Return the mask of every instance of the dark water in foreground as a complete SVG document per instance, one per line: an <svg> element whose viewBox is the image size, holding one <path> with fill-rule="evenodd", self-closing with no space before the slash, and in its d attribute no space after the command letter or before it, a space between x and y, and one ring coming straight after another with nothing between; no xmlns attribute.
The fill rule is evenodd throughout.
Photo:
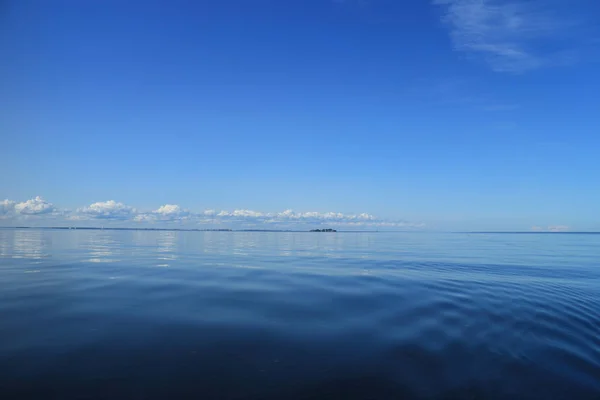
<svg viewBox="0 0 600 400"><path fill-rule="evenodd" d="M600 399L600 235L425 234L383 233L260 233L0 230L0 398L89 399L127 398L132 399L185 398L210 399L376 399L423 398Z"/></svg>

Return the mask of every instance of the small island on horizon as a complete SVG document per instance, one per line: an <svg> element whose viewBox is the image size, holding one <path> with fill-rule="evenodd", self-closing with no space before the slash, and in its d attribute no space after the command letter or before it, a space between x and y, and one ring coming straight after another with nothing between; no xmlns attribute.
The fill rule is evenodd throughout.
<svg viewBox="0 0 600 400"><path fill-rule="evenodd" d="M312 229L314 230L310 230L310 232L337 232L336 230L332 229Z"/></svg>

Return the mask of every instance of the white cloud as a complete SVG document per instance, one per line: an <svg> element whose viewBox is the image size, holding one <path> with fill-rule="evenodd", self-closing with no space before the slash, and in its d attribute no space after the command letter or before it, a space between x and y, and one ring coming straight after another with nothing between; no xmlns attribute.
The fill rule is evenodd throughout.
<svg viewBox="0 0 600 400"><path fill-rule="evenodd" d="M289 209L281 212L269 213L243 209L237 209L239 210L229 211L224 210L215 215L213 214L215 218L223 220L242 223L257 224L262 223L272 225L278 224L287 226L294 225L323 225L357 227L389 227L387 228L399 227L410 228L423 227L423 224L414 224L402 221L391 221L379 219L373 215L365 213L355 214L345 214L337 212L296 212Z"/></svg>
<svg viewBox="0 0 600 400"><path fill-rule="evenodd" d="M53 204L45 201L42 197L38 196L34 198L14 205L14 209L19 213L25 215L34 215L49 214L57 210Z"/></svg>
<svg viewBox="0 0 600 400"><path fill-rule="evenodd" d="M140 213L134 216L133 220L137 222L147 222L166 221L164 222L173 221L180 221L186 219L192 215L188 210L183 209L178 205L166 204L153 211L149 213Z"/></svg>
<svg viewBox="0 0 600 400"><path fill-rule="evenodd" d="M102 219L124 220L133 219L137 213L136 209L119 202L115 202L113 199L105 202L98 202L94 203L89 206L78 209L77 212L82 215L93 218Z"/></svg>
<svg viewBox="0 0 600 400"><path fill-rule="evenodd" d="M178 220L183 219L191 215L190 210L183 209L178 205L165 204L157 209L152 213L160 217L159 218L167 220Z"/></svg>
<svg viewBox="0 0 600 400"><path fill-rule="evenodd" d="M143 213L141 214L136 215L133 217L133 221L138 222L156 222L157 220L156 216L150 213Z"/></svg>
<svg viewBox="0 0 600 400"><path fill-rule="evenodd" d="M281 218L291 218L295 217L295 214L293 210L289 209L277 214Z"/></svg>
<svg viewBox="0 0 600 400"><path fill-rule="evenodd" d="M263 213L250 210L242 209L237 209L231 212L223 210L216 215L217 217L232 218L242 218L240 219L249 218L261 218L265 216Z"/></svg>
<svg viewBox="0 0 600 400"><path fill-rule="evenodd" d="M153 223L184 222L190 227L194 225L218 225L235 228L267 226L271 228L301 229L314 226L379 227L422 227L418 224L413 224L402 221L380 219L368 213L348 214L337 212L319 212L313 211L299 212L289 209L279 212L264 212L247 209L223 210L219 212L209 209L199 213L194 213L175 204L165 204L152 211L139 211L135 208L113 200L102 202L97 202L85 207L79 208L74 212L65 209L61 210L39 196L33 199L20 203L10 200L0 201L0 217L4 220L27 217L33 215L51 216L55 222L60 222L61 217L63 222L88 221L93 219L126 222Z"/></svg>
<svg viewBox="0 0 600 400"><path fill-rule="evenodd" d="M215 223L250 224L254 225L263 223L268 224L309 224L344 223L348 222L359 223L366 225L377 222L382 223L377 218L372 215L366 213L356 214L345 214L337 212L328 212L324 213L316 212L296 212L290 209L280 212L264 212L246 209L224 210L217 212L214 210L206 210L198 214L195 214L183 209L176 205L171 205L167 204L154 211L145 213L138 213L131 218L137 222L150 222L184 220L193 220L199 223Z"/></svg>
<svg viewBox="0 0 600 400"><path fill-rule="evenodd" d="M553 225L555 226L550 226L548 227L548 231L553 232L565 232L570 230L571 229L567 226L563 225Z"/></svg>
<svg viewBox="0 0 600 400"><path fill-rule="evenodd" d="M0 217L3 217L11 215L14 211L15 206L16 202L6 199L4 201L0 202Z"/></svg>
<svg viewBox="0 0 600 400"><path fill-rule="evenodd" d="M376 221L364 222L343 221L339 222L335 222L328 224L334 226L356 227L358 228L362 227L366 227L397 228L424 228L426 225L422 223L414 223L402 221Z"/></svg>
<svg viewBox="0 0 600 400"><path fill-rule="evenodd" d="M537 232L566 232L570 230L570 227L565 225L552 225L545 227L537 226L533 226L530 230Z"/></svg>
<svg viewBox="0 0 600 400"><path fill-rule="evenodd" d="M177 205L176 205L167 204L160 207L156 210L155 209L154 213L162 215L180 215L184 213L187 214L187 212L185 212Z"/></svg>
<svg viewBox="0 0 600 400"><path fill-rule="evenodd" d="M304 221L304 222L311 221L342 221L346 220L349 221L362 220L366 221L375 219L375 217L369 214L365 213L355 215L353 214L347 214L332 212L321 213L317 212L303 212L298 213L288 209L275 215L265 214L269 216L273 216L273 220Z"/></svg>
<svg viewBox="0 0 600 400"><path fill-rule="evenodd" d="M564 32L567 25L564 18L560 20L548 13L549 3L537 0L435 0L433 2L444 10L443 21L448 25L455 49L482 57L494 71L520 73L547 65L562 62L567 49L556 49L561 40L560 35Z"/></svg>
<svg viewBox="0 0 600 400"><path fill-rule="evenodd" d="M83 221L89 219L84 216L80 215L68 215L64 218L68 221Z"/></svg>

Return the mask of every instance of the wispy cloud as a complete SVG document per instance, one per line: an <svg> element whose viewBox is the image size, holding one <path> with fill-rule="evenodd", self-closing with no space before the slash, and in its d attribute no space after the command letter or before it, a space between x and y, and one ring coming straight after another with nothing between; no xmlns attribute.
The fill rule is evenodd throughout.
<svg viewBox="0 0 600 400"><path fill-rule="evenodd" d="M573 27L573 22L568 22L564 15L559 18L551 14L551 2L534 0L433 0L434 4L443 9L443 22L450 28L450 34L456 50L480 57L496 72L505 72L520 73L553 64L564 64L572 61L572 52L564 46L563 40L567 27Z"/></svg>
<svg viewBox="0 0 600 400"><path fill-rule="evenodd" d="M565 225L553 225L545 227L538 226L534 226L530 229L535 232L566 232L570 230L570 227Z"/></svg>
<svg viewBox="0 0 600 400"><path fill-rule="evenodd" d="M62 217L65 223L84 222L93 224L94 220L110 221L124 223L129 222L138 224L175 223L184 223L191 227L195 225L215 225L233 227L289 228L306 226L329 226L353 228L357 229L370 227L393 228L423 228L423 224L397 220L382 219L368 213L348 214L337 212L318 212L314 211L298 212L291 210L286 210L279 212L265 212L245 209L225 210L218 211L209 209L201 212L193 212L175 204L165 204L152 211L144 211L117 201L111 200L98 202L77 209L73 212L61 209L39 197L19 203L11 200L0 201L0 218L5 220L10 219L17 221L24 218L36 218L40 219L45 216Z"/></svg>

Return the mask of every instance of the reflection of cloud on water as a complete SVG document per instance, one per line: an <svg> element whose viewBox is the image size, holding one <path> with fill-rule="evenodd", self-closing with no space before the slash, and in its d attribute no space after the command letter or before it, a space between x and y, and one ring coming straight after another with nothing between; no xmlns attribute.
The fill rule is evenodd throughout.
<svg viewBox="0 0 600 400"><path fill-rule="evenodd" d="M89 251L89 262L103 263L120 261L114 258L119 252L119 243L112 237L111 233L102 233L102 231L92 232L89 238L86 249Z"/></svg>
<svg viewBox="0 0 600 400"><path fill-rule="evenodd" d="M350 253L357 258L367 258L371 257L371 252L372 238L370 234L356 233L312 233L293 233L276 236L278 238L274 244L280 256L338 258L345 257Z"/></svg>
<svg viewBox="0 0 600 400"><path fill-rule="evenodd" d="M128 253L131 257L135 257L140 259L144 259L148 257L153 252L156 247L156 232L152 231L131 231L130 234L131 242L131 246Z"/></svg>
<svg viewBox="0 0 600 400"><path fill-rule="evenodd" d="M178 259L177 248L178 236L178 232L172 231L164 231L159 233L157 240L157 247L158 259L162 261L156 266L163 267L170 267L170 262Z"/></svg>
<svg viewBox="0 0 600 400"><path fill-rule="evenodd" d="M245 256L249 255L252 251L256 249L258 243L257 240L260 236L260 234L242 232L244 233L234 233L232 236L233 242L233 246L232 251L234 255L238 255Z"/></svg>
<svg viewBox="0 0 600 400"><path fill-rule="evenodd" d="M51 244L47 232L39 230L28 229L26 230L18 230L14 231L12 252L9 248L6 252L12 254L12 258L19 258L39 260L50 256L49 252Z"/></svg>
<svg viewBox="0 0 600 400"><path fill-rule="evenodd" d="M4 230L0 229L0 257L10 257L12 253L12 239L11 241L12 232L7 230Z"/></svg>
<svg viewBox="0 0 600 400"><path fill-rule="evenodd" d="M227 254L232 250L233 246L234 237L235 233L229 232L203 232L200 245L204 253L213 254Z"/></svg>
<svg viewBox="0 0 600 400"><path fill-rule="evenodd" d="M292 256L337 258L341 256L344 246L344 241L346 237L344 234L334 233L297 233L286 235L278 245L280 255L285 256Z"/></svg>
<svg viewBox="0 0 600 400"><path fill-rule="evenodd" d="M343 241L342 234L332 233L322 233L320 239L320 244L324 252L324 257L334 258L340 258L343 251Z"/></svg>

